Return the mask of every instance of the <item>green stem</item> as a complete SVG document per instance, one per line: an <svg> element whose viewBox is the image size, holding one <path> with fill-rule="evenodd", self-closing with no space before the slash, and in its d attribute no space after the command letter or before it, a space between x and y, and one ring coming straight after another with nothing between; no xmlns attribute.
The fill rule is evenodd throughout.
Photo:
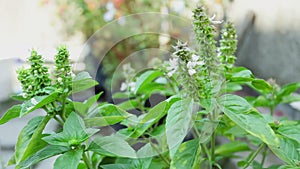
<svg viewBox="0 0 300 169"><path fill-rule="evenodd" d="M211 161L211 157L209 152L205 144L204 143L200 143L200 140L199 143L202 150L203 148L203 150L209 161ZM195 125L197 124L193 125L194 130L197 137L198 138L199 138L201 134L199 132L196 126Z"/></svg>
<svg viewBox="0 0 300 169"><path fill-rule="evenodd" d="M211 139L211 162L215 162L215 145L216 137L216 133L217 132L213 131Z"/></svg>
<svg viewBox="0 0 300 169"><path fill-rule="evenodd" d="M211 160L211 157L209 151L207 147L204 143L201 143L201 146L204 151L206 154L208 159Z"/></svg>
<svg viewBox="0 0 300 169"><path fill-rule="evenodd" d="M267 148L269 147L265 146L264 145L264 150L262 156L261 166L263 166L265 161L268 150Z"/></svg>
<svg viewBox="0 0 300 169"><path fill-rule="evenodd" d="M253 162L256 157L264 147L266 145L262 144L261 144L256 151L252 154L247 162L247 164L242 168L245 169Z"/></svg>
<svg viewBox="0 0 300 169"><path fill-rule="evenodd" d="M176 87L177 86L178 86L175 80L170 79L172 78L167 78L167 80L168 80L170 85L171 85L172 90L174 93L178 93L178 91ZM173 84L176 83L176 85Z"/></svg>
<svg viewBox="0 0 300 169"><path fill-rule="evenodd" d="M270 113L273 118L274 115L274 108L273 104L270 108Z"/></svg>
<svg viewBox="0 0 300 169"><path fill-rule="evenodd" d="M67 97L63 96L62 106L61 115L61 116L64 122L66 120L65 113L65 105Z"/></svg>
<svg viewBox="0 0 300 169"><path fill-rule="evenodd" d="M92 164L88 158L85 152L83 152L83 160L88 168L89 169L93 169L93 165Z"/></svg>
<svg viewBox="0 0 300 169"><path fill-rule="evenodd" d="M199 138L201 134L199 132L196 126L196 124L194 124L193 127L195 133L197 138Z"/></svg>
<svg viewBox="0 0 300 169"><path fill-rule="evenodd" d="M62 127L64 124L64 122L56 116L54 116L54 118Z"/></svg>
<svg viewBox="0 0 300 169"><path fill-rule="evenodd" d="M168 166L170 166L170 162L167 160L169 159L167 159L161 154L157 148L152 142L149 138L149 141L151 145L151 147L153 147L156 152L157 152L159 156L167 165Z"/></svg>
<svg viewBox="0 0 300 169"><path fill-rule="evenodd" d="M208 149L204 143L199 144L201 145L201 149L203 149L208 159L208 161L211 161L211 157Z"/></svg>
<svg viewBox="0 0 300 169"><path fill-rule="evenodd" d="M214 127L212 128L213 132L212 130L211 143L211 161L209 162L214 163L215 161L215 152L216 136L216 132ZM214 109L212 112L211 122L214 123L215 123L216 117L217 119L216 115L217 117L216 112L218 110Z"/></svg>

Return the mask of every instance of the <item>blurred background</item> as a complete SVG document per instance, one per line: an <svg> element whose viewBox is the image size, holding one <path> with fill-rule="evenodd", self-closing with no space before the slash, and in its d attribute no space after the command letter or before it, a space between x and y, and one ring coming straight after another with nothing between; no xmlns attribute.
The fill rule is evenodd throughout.
<svg viewBox="0 0 300 169"><path fill-rule="evenodd" d="M112 75L120 63L128 56L137 51L152 48L158 48L162 50L170 51L170 45L174 45L178 38L187 40L192 36L191 21L192 9L204 2L210 15L216 14L218 20L231 20L236 24L239 41L237 55L237 64L250 68L256 76L266 79L273 78L280 84L300 81L300 21L300 13L298 9L300 1L296 0L215 0L163 0L159 1L143 0L33 0L29 1L5 0L0 0L0 44L1 48L0 57L0 115L6 111L8 107L16 103L9 98L11 94L22 91L16 79L16 68L27 65L26 60L29 56L31 49L35 49L45 58L46 62L50 67L58 45L65 44L69 48L72 62L76 64L74 71L88 70L100 84L95 90L97 91L106 90L105 99L109 98L111 85L113 90L117 90L118 85L112 87ZM179 27L173 27L160 22L156 23L154 19L146 23L139 21L144 19L137 17L131 24L136 28L151 27L159 24L159 30L169 36L164 36L160 34L142 33L123 39L117 43L112 43L111 38L120 36L134 28L132 26L127 29L118 29L127 22L132 22L121 17L144 12L159 12L165 14L170 14L182 18L185 22L177 21L183 24ZM26 123L26 119L16 119L0 127L0 167L5 168L4 165L13 153L13 149L17 139L17 135ZM299 109L299 104L294 104L277 108L292 118L299 118L292 113ZM104 27L113 21L118 18L115 29L95 34L99 30L105 31ZM51 159L35 168L45 168L52 163ZM110 50L105 53L105 57L98 55L103 53L106 49ZM93 34L96 40L89 39ZM49 129L56 127L48 125Z"/></svg>

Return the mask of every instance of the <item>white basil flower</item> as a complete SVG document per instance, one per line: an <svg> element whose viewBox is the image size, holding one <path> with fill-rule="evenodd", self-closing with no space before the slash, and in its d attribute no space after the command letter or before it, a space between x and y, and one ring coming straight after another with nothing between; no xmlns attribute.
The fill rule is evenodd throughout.
<svg viewBox="0 0 300 169"><path fill-rule="evenodd" d="M132 93L135 89L136 82L135 84L135 82L131 82L127 83L128 82L122 82L120 89L120 91L125 91L129 88Z"/></svg>
<svg viewBox="0 0 300 169"><path fill-rule="evenodd" d="M177 71L178 67L178 58L171 58L173 59L169 59L169 64L170 64L168 68L167 66L167 70L169 71L167 75L170 77Z"/></svg>
<svg viewBox="0 0 300 169"><path fill-rule="evenodd" d="M210 18L209 19L212 24L219 24L223 23L223 20L217 21L219 20L214 20L216 16L215 14Z"/></svg>
<svg viewBox="0 0 300 169"><path fill-rule="evenodd" d="M198 60L197 65L203 66L205 63L204 61L199 61Z"/></svg>
<svg viewBox="0 0 300 169"><path fill-rule="evenodd" d="M193 69L189 69L188 72L191 77L193 75L197 72Z"/></svg>
<svg viewBox="0 0 300 169"><path fill-rule="evenodd" d="M189 69L193 69L197 64L197 62L195 62L189 61L187 64L187 68Z"/></svg>
<svg viewBox="0 0 300 169"><path fill-rule="evenodd" d="M120 89L120 91L126 91L127 89L127 84L124 82L122 82Z"/></svg>
<svg viewBox="0 0 300 169"><path fill-rule="evenodd" d="M192 55L192 60L194 61L198 61L200 57L201 56L199 56L195 54Z"/></svg>
<svg viewBox="0 0 300 169"><path fill-rule="evenodd" d="M129 86L131 92L132 92L136 89L135 88L136 83L135 82L131 82L127 85Z"/></svg>

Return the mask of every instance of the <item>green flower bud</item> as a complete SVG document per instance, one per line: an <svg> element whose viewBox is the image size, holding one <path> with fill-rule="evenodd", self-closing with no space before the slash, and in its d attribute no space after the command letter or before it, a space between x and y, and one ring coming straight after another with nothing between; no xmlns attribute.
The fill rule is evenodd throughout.
<svg viewBox="0 0 300 169"><path fill-rule="evenodd" d="M37 54L38 53L34 50L32 50L31 55L29 58L30 66L31 66L29 70L30 72L31 86L32 86L33 96L43 95L47 94L42 90L46 87L47 87L51 85L51 82L48 71L48 67L44 66L44 62L42 56Z"/></svg>
<svg viewBox="0 0 300 169"><path fill-rule="evenodd" d="M193 26L194 32L196 36L196 39L199 45L199 56L204 58L207 68L211 71L215 71L217 63L216 42L214 38L215 36L214 28L212 25L213 22L207 15L204 7L197 7L193 12Z"/></svg>
<svg viewBox="0 0 300 169"><path fill-rule="evenodd" d="M180 58L181 61L187 62L189 61L191 57L194 52L192 52L192 51L188 46L186 41L186 43L182 43L179 41L178 41L176 46L173 46L173 47L175 50L176 51L172 54Z"/></svg>
<svg viewBox="0 0 300 169"><path fill-rule="evenodd" d="M65 91L69 91L71 90L72 76L71 67L69 57L69 52L66 47L67 46L61 46L57 48L58 53L56 54L54 59L55 61L55 65L54 76L56 77L55 81L55 85L58 90L62 92Z"/></svg>
<svg viewBox="0 0 300 169"><path fill-rule="evenodd" d="M17 77L21 84L23 92L23 97L26 98L33 95L31 91L31 89L29 89L29 85L31 84L30 74L29 69L27 69L21 68L17 70L18 77Z"/></svg>
<svg viewBox="0 0 300 169"><path fill-rule="evenodd" d="M31 50L31 55L28 59L30 63L30 67L31 68L27 69L22 68L18 70L17 69L18 79L21 83L23 91L23 96L27 98L31 98L32 97L46 94L43 89L51 85L51 81L49 77L48 68L43 65L44 61L42 60L42 56L37 54L36 50Z"/></svg>
<svg viewBox="0 0 300 169"><path fill-rule="evenodd" d="M228 69L232 68L234 64L236 59L235 54L234 56L237 46L237 38L236 31L232 23L228 22L225 26L225 27L221 32L221 36L219 52L219 59L221 63L223 63L225 68Z"/></svg>

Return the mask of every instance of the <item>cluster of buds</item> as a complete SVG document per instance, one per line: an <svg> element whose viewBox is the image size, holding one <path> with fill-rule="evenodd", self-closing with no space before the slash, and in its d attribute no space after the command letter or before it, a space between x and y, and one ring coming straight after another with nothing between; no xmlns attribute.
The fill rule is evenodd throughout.
<svg viewBox="0 0 300 169"><path fill-rule="evenodd" d="M225 27L221 32L222 32L219 49L216 45L214 24L219 24L223 21L214 21L215 16L209 18L207 15L204 7L198 7L193 12L193 27L197 42L199 46L198 51L195 51L189 48L186 43L179 43L174 47L175 51L167 64L166 70L169 77L173 77L181 84L184 90L190 97L198 99L203 98L208 98L215 94L216 89L224 82L222 70L232 68L236 58L234 55L237 43L236 37L237 38L235 29L231 23L227 23Z"/></svg>
<svg viewBox="0 0 300 169"><path fill-rule="evenodd" d="M214 26L211 24L218 24L222 22L220 21L215 21L213 20L215 16L211 17L210 19L207 15L204 7L197 7L193 12L193 27L199 47L199 55L204 58L207 67L209 71L215 71L214 69L216 64L218 60L215 56L217 55L216 50L216 44Z"/></svg>
<svg viewBox="0 0 300 169"><path fill-rule="evenodd" d="M58 53L56 54L54 59L55 63L54 75L56 79L55 80L55 86L58 90L58 91L67 93L68 92L71 90L72 80L72 74L70 62L69 57L69 53L66 47L65 46L61 46L57 48Z"/></svg>
<svg viewBox="0 0 300 169"><path fill-rule="evenodd" d="M23 97L26 98L30 98L36 96L40 96L46 94L44 89L49 86L51 85L51 80L49 76L48 69L48 67L44 66L44 62L41 55L38 55L36 51L32 49L31 54L30 58L29 56L30 67L31 68L27 69L22 68L17 71L18 75L18 79L21 83L23 90Z"/></svg>
<svg viewBox="0 0 300 169"><path fill-rule="evenodd" d="M30 64L30 68L28 69L22 68L17 71L18 79L21 83L23 91L23 98L31 98L35 96L41 96L47 94L47 88L52 87L52 81L48 71L48 67L44 66L44 62L42 56L37 54L36 50L32 50L31 55L28 60ZM71 91L73 75L71 71L71 67L69 59L69 52L65 46L58 47L58 52L55 57L55 61L54 78L55 76L54 84L55 90L66 93Z"/></svg>
<svg viewBox="0 0 300 169"><path fill-rule="evenodd" d="M175 52L173 52L172 57L167 64L166 71L167 69L167 75L170 77L174 77L179 83L180 84L185 84L181 86L184 88L184 93L188 95L190 97L195 99L195 100L199 99L199 93L201 90L201 84L202 84L201 80L202 79L196 78L201 76L201 75L205 70L205 64L202 58L198 55L197 55L195 51L191 49L187 46L187 43L184 43L178 42L176 46L174 46Z"/></svg>
<svg viewBox="0 0 300 169"><path fill-rule="evenodd" d="M17 70L18 77L17 77L20 82L22 86L23 93L23 97L26 98L27 98L29 94L30 98L33 95L32 92L31 77L29 71L29 69L28 69L21 68Z"/></svg>
<svg viewBox="0 0 300 169"><path fill-rule="evenodd" d="M225 26L225 27L221 32L221 37L219 51L218 55L221 63L223 63L226 69L228 69L232 68L234 64L236 59L235 54L234 56L237 46L237 38L236 31L232 23L228 22Z"/></svg>
<svg viewBox="0 0 300 169"><path fill-rule="evenodd" d="M204 65L204 61L202 61L198 55L192 50L187 46L187 41L186 43L182 43L179 41L176 46L174 46L172 47L176 50L175 51L172 55L172 57L169 61L169 65L167 68L169 78L170 77L179 69L186 72L187 71L190 76L194 76L192 75L196 74L196 70L200 68L200 67Z"/></svg>

